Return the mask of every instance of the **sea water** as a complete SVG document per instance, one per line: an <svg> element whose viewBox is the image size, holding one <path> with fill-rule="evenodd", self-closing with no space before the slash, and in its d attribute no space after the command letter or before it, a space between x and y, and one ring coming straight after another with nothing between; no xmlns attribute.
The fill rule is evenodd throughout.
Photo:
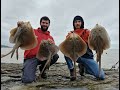
<svg viewBox="0 0 120 90"><path fill-rule="evenodd" d="M108 69L111 68L112 66L116 64L116 68L118 68L119 66L118 64L116 64L119 61L119 49L108 49L108 50L104 50L103 54L102 54L102 56L101 56L101 66L102 66L102 68L106 68ZM10 55L8 55L8 56L4 57L1 59L1 63L23 63L23 60L24 58L23 57L24 57L24 50L19 49L19 52L18 53L19 53L19 59L18 60L16 59L16 55L14 54L12 58L10 57ZM59 54L59 58L57 62L63 62L63 63L66 62L64 58L64 55L60 51L58 53ZM12 50L12 48L1 48L1 54L5 54L8 53L10 50ZM94 59L96 60L96 54L95 54L95 51L92 52L94 53Z"/></svg>

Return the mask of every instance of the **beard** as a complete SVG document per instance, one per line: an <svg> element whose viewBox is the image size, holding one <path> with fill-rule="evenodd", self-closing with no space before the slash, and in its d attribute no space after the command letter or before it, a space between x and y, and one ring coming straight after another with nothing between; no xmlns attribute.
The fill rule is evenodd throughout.
<svg viewBox="0 0 120 90"><path fill-rule="evenodd" d="M45 32L46 31L48 30L48 27L42 26L41 25L41 30Z"/></svg>

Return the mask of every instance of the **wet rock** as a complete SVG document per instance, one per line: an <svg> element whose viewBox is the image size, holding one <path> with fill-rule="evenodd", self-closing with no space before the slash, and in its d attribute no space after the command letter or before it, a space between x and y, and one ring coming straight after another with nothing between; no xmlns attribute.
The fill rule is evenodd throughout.
<svg viewBox="0 0 120 90"><path fill-rule="evenodd" d="M1 66L2 73L1 74L1 86L2 90L45 90L56 89L61 90L58 88L74 88L72 87L79 88L84 87L88 89L89 90L118 90L119 88L119 74L118 70L114 70L104 69L105 73L105 80L97 80L94 76L87 74L86 75L81 77L78 72L78 66L77 69L77 77L76 81L71 82L70 80L68 67L67 67L66 63L59 63L55 64L50 67L48 73L47 71L48 78L46 79L37 79L36 82L29 84L26 85L26 84L21 83L22 68L22 64L8 64L2 63ZM39 70L37 69L36 75L39 76ZM18 86L20 87L15 87ZM78 90L80 89L75 89Z"/></svg>
<svg viewBox="0 0 120 90"><path fill-rule="evenodd" d="M12 74L7 76L10 76L8 77L17 78L21 78L21 75Z"/></svg>
<svg viewBox="0 0 120 90"><path fill-rule="evenodd" d="M11 80L11 78L9 77L3 76L5 77L1 77L1 84Z"/></svg>

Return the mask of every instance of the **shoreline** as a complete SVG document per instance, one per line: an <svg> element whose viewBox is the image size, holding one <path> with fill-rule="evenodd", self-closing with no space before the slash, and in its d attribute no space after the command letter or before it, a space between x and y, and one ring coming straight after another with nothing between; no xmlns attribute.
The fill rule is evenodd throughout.
<svg viewBox="0 0 120 90"><path fill-rule="evenodd" d="M102 55L101 60L101 67L104 68L111 68L118 60L119 62L119 57L118 59L119 55L119 49L111 49L113 50L109 49L107 50L105 50ZM17 61L16 59L16 55L13 55L12 59L11 57L10 59L10 55L7 56L3 58L1 58L1 63L7 63L5 62L10 63L17 63L15 64L19 63L23 63L23 58L24 60L23 55L24 57L24 51L20 49L19 50L19 57ZM59 58L57 62L64 62L62 63L66 62L64 58L64 56L60 51L58 52ZM2 54L8 53L11 49L12 48L2 48L1 53L2 51ZM94 58L96 62L96 55L94 55ZM119 66L117 63L116 68ZM95 54L95 52L92 53Z"/></svg>
<svg viewBox="0 0 120 90"><path fill-rule="evenodd" d="M78 68L77 66L77 80L75 81L70 81L69 73L68 68L66 64L67 63L63 63L59 62L61 63L57 63L53 65L52 65L47 73L48 77L47 79L43 79L37 80L37 82L27 85L23 85L21 82L21 77L22 73L21 68L22 70L22 64L10 63L1 63L1 86L2 90L29 90L31 87L32 89L33 90L53 90L53 89L57 90L61 88L64 88L63 90L69 90L65 88L74 88L74 90L80 90L78 89L75 88L86 88L81 90L108 90L108 88L112 89L113 90L119 90L119 71L115 69L115 70L104 69L105 73L105 80L96 80L92 75L84 74L86 75L82 77L79 75ZM38 76L39 72L37 69L36 75ZM28 88L30 88L29 89L25 89ZM17 87L18 86L20 87Z"/></svg>

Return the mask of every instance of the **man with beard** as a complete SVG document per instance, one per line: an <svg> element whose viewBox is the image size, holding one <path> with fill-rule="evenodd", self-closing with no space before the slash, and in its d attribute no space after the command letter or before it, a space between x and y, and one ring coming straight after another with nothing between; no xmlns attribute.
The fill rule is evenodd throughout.
<svg viewBox="0 0 120 90"><path fill-rule="evenodd" d="M22 82L25 83L33 83L31 82L35 81L36 77L35 73L36 73L37 66L39 65L39 69L41 72L47 60L43 61L38 60L36 57L36 55L39 49L40 44L42 40L49 40L52 42L50 43L55 43L53 37L51 36L49 30L48 32L48 28L50 24L50 19L48 17L44 16L40 19L40 24L41 28L35 29L34 28L34 32L37 37L38 43L36 47L30 50L25 50L24 55L24 62L23 67ZM50 65L54 64L58 59L59 58L58 54L55 54L52 59ZM47 77L45 71L46 70L44 70L41 76L41 78L46 79Z"/></svg>

